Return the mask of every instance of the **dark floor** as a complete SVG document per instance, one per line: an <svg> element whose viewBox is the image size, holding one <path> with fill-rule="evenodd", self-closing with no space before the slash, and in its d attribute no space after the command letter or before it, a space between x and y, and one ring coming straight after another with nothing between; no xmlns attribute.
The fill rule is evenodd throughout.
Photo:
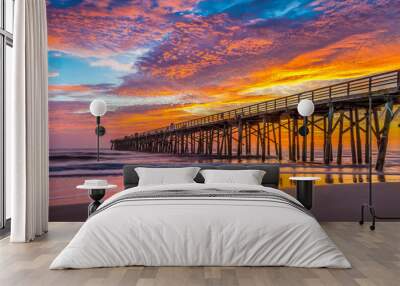
<svg viewBox="0 0 400 286"><path fill-rule="evenodd" d="M3 238L8 236L10 232L11 221L9 218L7 221L6 219L5 227L0 229L0 240L3 239Z"/></svg>

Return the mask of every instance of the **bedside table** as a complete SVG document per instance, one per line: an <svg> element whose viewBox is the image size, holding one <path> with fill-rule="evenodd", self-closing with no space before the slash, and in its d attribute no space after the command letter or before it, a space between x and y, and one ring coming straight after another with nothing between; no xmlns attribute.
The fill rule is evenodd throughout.
<svg viewBox="0 0 400 286"><path fill-rule="evenodd" d="M300 177L291 177L288 179L296 182L296 194L297 198L304 206L306 208L309 210L312 208L313 196L313 189L314 181L320 180L320 177L302 177L298 176Z"/></svg>
<svg viewBox="0 0 400 286"><path fill-rule="evenodd" d="M106 190L113 189L117 187L118 186L114 185L108 184L107 180L85 180L84 184L76 187L78 189L84 189L88 190L88 193L89 197L94 201L88 205L88 216L89 216L97 210L97 208L102 204L101 199L104 197Z"/></svg>

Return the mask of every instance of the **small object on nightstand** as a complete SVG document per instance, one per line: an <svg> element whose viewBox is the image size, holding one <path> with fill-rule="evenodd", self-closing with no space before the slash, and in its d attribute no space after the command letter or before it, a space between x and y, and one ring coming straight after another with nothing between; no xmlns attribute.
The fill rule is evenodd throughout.
<svg viewBox="0 0 400 286"><path fill-rule="evenodd" d="M115 188L118 186L114 185L108 184L107 180L85 180L84 184L82 185L77 186L77 189L87 189L88 191L89 196L93 201L88 207L88 216L89 216L102 204L101 200L104 196L106 190Z"/></svg>
<svg viewBox="0 0 400 286"><path fill-rule="evenodd" d="M312 208L313 194L313 185L314 181L320 180L320 177L290 177L289 179L293 181L296 181L296 192L297 198L304 206L306 208L309 210Z"/></svg>

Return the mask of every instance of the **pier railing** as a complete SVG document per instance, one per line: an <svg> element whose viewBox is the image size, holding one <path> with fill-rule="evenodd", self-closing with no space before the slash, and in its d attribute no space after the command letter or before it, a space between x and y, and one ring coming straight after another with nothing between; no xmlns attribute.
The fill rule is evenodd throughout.
<svg viewBox="0 0 400 286"><path fill-rule="evenodd" d="M306 99L310 99L317 104L341 101L346 98L350 98L361 94L370 95L379 94L379 91L386 91L389 89L400 89L400 70L394 71L386 72L335 84L328 86L296 94L266 101L234 109L222 112L183 122L177 123L167 127L152 130L138 134L140 136L144 136L154 134L161 132L197 127L239 118L245 118L265 114L294 109L301 100Z"/></svg>

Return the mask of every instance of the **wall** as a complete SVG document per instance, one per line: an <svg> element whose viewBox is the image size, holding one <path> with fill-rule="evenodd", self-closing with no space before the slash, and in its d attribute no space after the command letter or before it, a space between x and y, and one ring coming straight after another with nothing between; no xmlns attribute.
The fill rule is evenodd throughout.
<svg viewBox="0 0 400 286"><path fill-rule="evenodd" d="M400 25L398 1L369 1L363 0L341 1L277 1L238 0L234 1L187 0L169 1L108 1L48 0L50 125L51 187L50 202L54 219L72 216L69 205L87 204L87 194L73 190L85 177L104 177L122 187L120 169L125 162L196 161L199 159L135 153L108 151L110 139L139 132L243 105L298 92L365 75L400 68ZM89 104L95 97L107 101L109 111L101 121L107 131L101 142L103 147L101 164L95 161L95 120L88 111ZM394 128L391 134L390 151L387 170L392 174L397 174L399 131ZM303 172L304 168L289 166L287 172ZM354 179L350 176L345 183ZM360 172L350 168L350 172Z"/></svg>

